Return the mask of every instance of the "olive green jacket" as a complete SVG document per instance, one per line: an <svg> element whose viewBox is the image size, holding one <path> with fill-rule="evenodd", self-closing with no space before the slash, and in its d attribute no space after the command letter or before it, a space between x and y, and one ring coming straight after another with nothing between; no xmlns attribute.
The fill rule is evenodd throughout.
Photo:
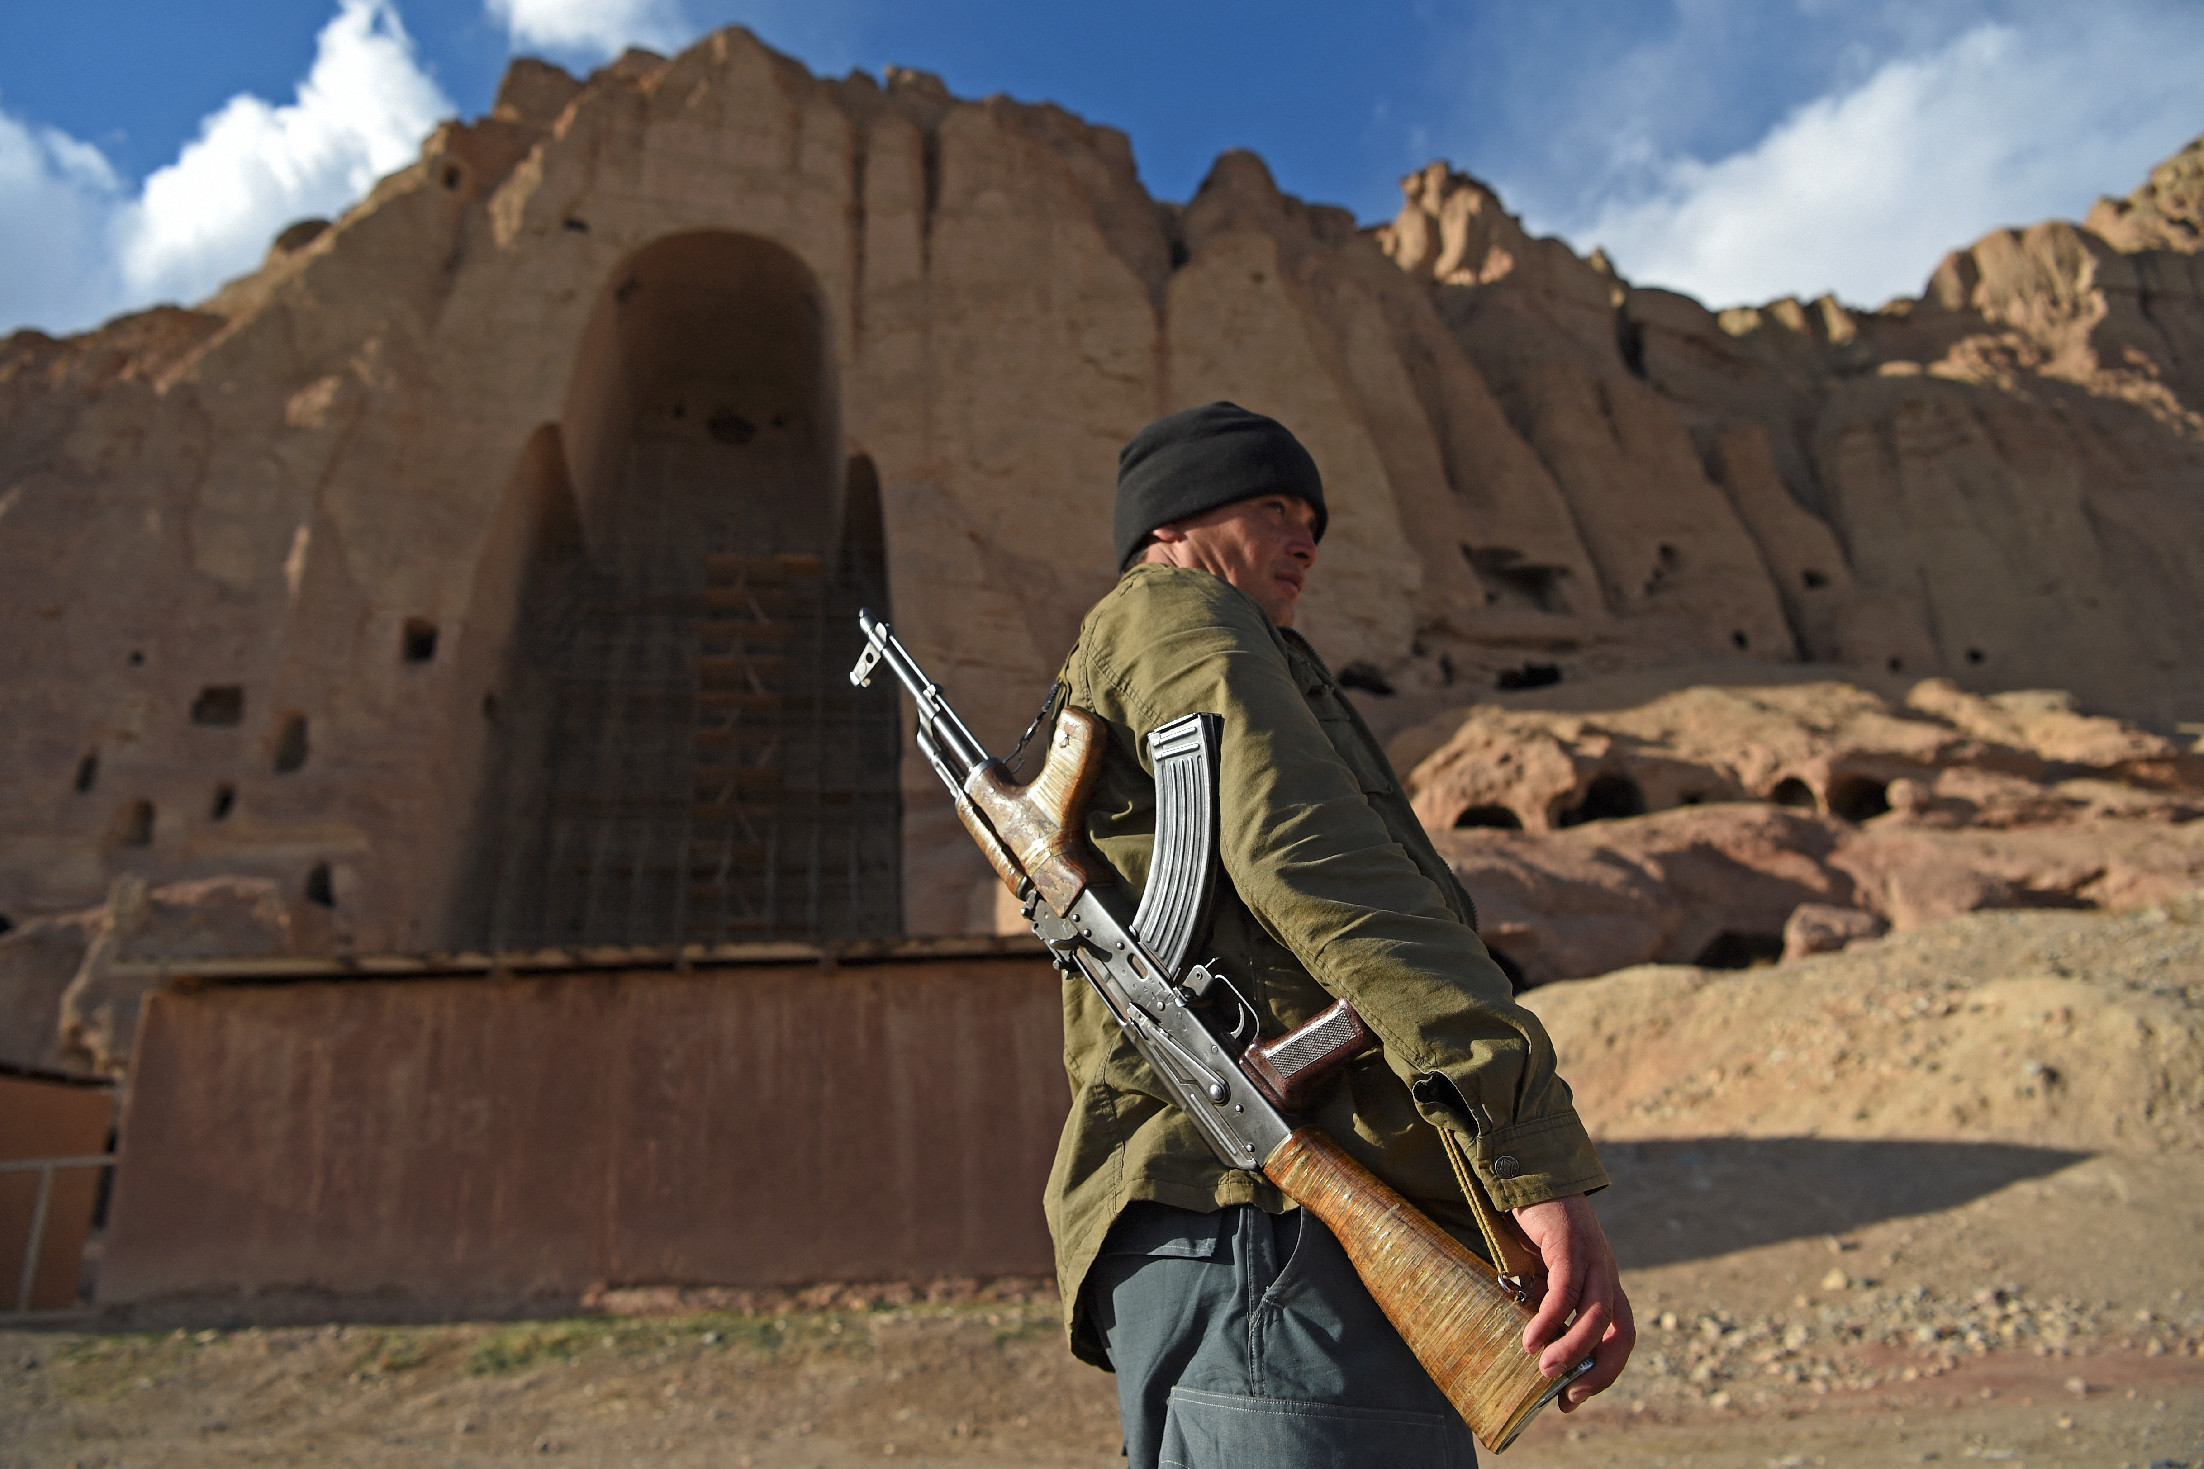
<svg viewBox="0 0 2204 1469"><path fill-rule="evenodd" d="M1207 572L1141 563L1090 611L1064 673L1069 701L1108 722L1109 751L1088 811L1088 833L1136 898L1146 880L1154 832L1154 790L1146 734L1191 711L1221 715L1221 881L1211 925L1193 957L1215 959L1256 1008L1267 1036L1299 1025L1340 996L1351 1000L1384 1047L1350 1067L1311 1114L1349 1153L1475 1249L1484 1249L1438 1129L1450 1128L1492 1200L1505 1209L1604 1187L1607 1181L1538 1019L1512 1002L1510 985L1477 938L1472 903L1423 830L1380 747L1305 640L1275 626L1252 598ZM1079 1290L1118 1212L1138 1198L1204 1212L1246 1202L1276 1213L1292 1207L1266 1179L1224 1167L1155 1080L1090 988L1076 976L1064 985L1065 1061L1074 1097L1045 1198L1075 1354L1107 1366Z"/></svg>

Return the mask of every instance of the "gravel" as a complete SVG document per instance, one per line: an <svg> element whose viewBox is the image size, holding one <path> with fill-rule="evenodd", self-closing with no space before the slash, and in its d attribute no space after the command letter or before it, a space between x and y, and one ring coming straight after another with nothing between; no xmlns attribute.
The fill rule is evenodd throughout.
<svg viewBox="0 0 2204 1469"><path fill-rule="evenodd" d="M1802 1386L1816 1394L1944 1377L1968 1359L2006 1351L2079 1361L2109 1350L2140 1350L2147 1356L2204 1357L2204 1308L2118 1312L2107 1303L2032 1297L2016 1287L1991 1287L1951 1298L1918 1285L1899 1292L1832 1271L1840 1283L1827 1300L1801 1296L1791 1312L1739 1318L1721 1310L1688 1319L1666 1310L1645 1326L1631 1368L1632 1385L1647 1400L1695 1399L1722 1408L1755 1386ZM2092 1390L2085 1370L2066 1378L2066 1391L2083 1398Z"/></svg>

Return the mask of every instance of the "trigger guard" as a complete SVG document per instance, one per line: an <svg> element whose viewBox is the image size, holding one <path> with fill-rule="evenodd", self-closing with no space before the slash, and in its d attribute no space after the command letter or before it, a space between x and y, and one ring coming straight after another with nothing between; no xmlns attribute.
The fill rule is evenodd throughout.
<svg viewBox="0 0 2204 1469"><path fill-rule="evenodd" d="M1214 960L1197 968L1207 979L1195 1004L1220 1021L1215 1027L1220 1041L1236 1058L1260 1037L1260 1021L1252 1005ZM1228 998L1231 1009L1231 1025L1221 1024L1221 1014Z"/></svg>

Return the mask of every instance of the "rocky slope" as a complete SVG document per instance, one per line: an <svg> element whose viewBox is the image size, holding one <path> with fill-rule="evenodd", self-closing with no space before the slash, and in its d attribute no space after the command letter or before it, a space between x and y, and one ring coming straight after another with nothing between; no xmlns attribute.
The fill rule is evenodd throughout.
<svg viewBox="0 0 2204 1469"><path fill-rule="evenodd" d="M1527 1000L1554 1033L1562 1065L1588 1123L1601 1138L1714 1137L1929 1138L2095 1152L2197 1152L2204 1147L2204 891L2116 916L2076 913L1977 913L1794 964L1734 974L1653 965L1533 992Z"/></svg>

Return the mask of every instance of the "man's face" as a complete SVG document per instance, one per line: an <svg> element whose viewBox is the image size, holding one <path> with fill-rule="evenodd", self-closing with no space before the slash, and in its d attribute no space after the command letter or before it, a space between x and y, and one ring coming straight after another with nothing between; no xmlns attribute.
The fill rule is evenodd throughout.
<svg viewBox="0 0 2204 1469"><path fill-rule="evenodd" d="M1157 529L1142 559L1208 571L1253 597L1277 625L1292 626L1295 606L1317 557L1314 507L1298 496L1276 494L1251 497Z"/></svg>

